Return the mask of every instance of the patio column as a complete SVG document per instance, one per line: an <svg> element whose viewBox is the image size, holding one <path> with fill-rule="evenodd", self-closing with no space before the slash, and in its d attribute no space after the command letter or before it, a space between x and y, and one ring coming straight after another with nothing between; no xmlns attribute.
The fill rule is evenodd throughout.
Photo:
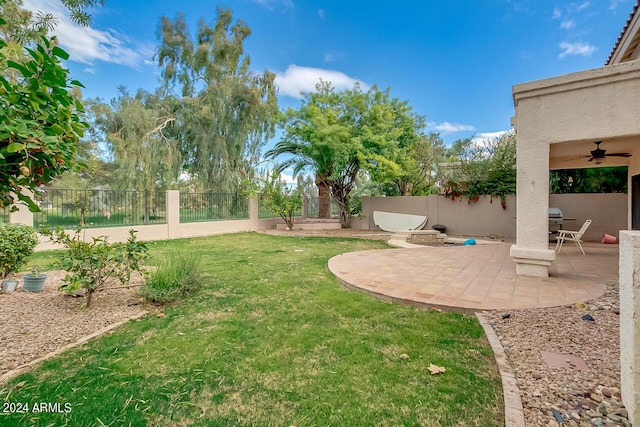
<svg viewBox="0 0 640 427"><path fill-rule="evenodd" d="M549 249L548 222L549 188L549 143L545 141L534 137L523 128L518 127L517 136L517 189L516 198L517 202L516 219L516 244L511 247L510 253L516 264L516 274L525 276L548 277L549 266L555 258L555 251Z"/></svg>
<svg viewBox="0 0 640 427"><path fill-rule="evenodd" d="M620 308L620 355L621 377L621 397L629 415L628 419L635 425L640 425L640 411L638 407L640 400L640 320L638 311L640 307L640 278L637 273L640 268L640 231L620 231L619 264Z"/></svg>

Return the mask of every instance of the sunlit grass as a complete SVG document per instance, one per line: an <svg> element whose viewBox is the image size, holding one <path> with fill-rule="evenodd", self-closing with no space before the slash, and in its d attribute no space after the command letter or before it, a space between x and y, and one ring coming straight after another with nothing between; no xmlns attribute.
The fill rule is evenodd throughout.
<svg viewBox="0 0 640 427"><path fill-rule="evenodd" d="M246 233L204 238L151 243L152 263L161 264L167 251L182 250L198 255L208 278L196 295L164 310L164 317L152 315L47 362L5 385L0 400L11 402L68 402L73 410L66 414L27 413L0 416L0 424L15 425L177 425L216 426L254 425L341 426L385 425L404 426L491 426L504 424L500 381L491 351L474 317L427 311L378 301L367 295L344 289L326 268L328 258L339 253L385 247L383 242L352 239L283 237ZM448 368L445 374L431 375L427 369L430 363ZM52 254L37 254L35 261L47 266Z"/></svg>

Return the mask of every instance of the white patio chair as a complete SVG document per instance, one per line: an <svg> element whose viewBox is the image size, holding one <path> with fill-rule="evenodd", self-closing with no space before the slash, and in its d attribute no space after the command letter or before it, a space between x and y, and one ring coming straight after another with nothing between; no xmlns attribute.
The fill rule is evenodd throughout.
<svg viewBox="0 0 640 427"><path fill-rule="evenodd" d="M583 235L586 231L592 222L593 220L587 219L582 226L579 231L558 230L556 249L558 253L561 251L562 246L565 241L574 241L584 256L585 253L581 245L581 239Z"/></svg>

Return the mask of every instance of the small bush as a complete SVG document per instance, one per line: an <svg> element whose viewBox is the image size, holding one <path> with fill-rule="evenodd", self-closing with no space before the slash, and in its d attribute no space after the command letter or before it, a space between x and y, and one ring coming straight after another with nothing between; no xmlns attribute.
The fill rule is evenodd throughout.
<svg viewBox="0 0 640 427"><path fill-rule="evenodd" d="M72 292L78 289L86 289L86 307L90 306L93 294L97 291L114 283L129 284L131 271L140 271L142 262L147 258L147 248L146 243L137 241L135 229L130 230L127 242L109 244L106 236L95 237L90 241L84 241L81 236L81 230L77 230L74 236L69 235L59 226L54 231L44 228L40 233L50 237L53 242L64 245L67 249L60 256L57 265L68 272L64 279L64 284L58 288L63 291Z"/></svg>
<svg viewBox="0 0 640 427"><path fill-rule="evenodd" d="M175 252L170 254L162 265L154 272L150 276L146 281L145 285L141 288L141 295L148 300L157 303L163 304L168 303L189 295L194 292L200 287L202 278L202 271L200 265L200 259L193 254L186 252Z"/></svg>
<svg viewBox="0 0 640 427"><path fill-rule="evenodd" d="M38 242L35 231L32 227L20 224L0 224L0 279L4 279L20 269L26 262L27 258L30 256Z"/></svg>

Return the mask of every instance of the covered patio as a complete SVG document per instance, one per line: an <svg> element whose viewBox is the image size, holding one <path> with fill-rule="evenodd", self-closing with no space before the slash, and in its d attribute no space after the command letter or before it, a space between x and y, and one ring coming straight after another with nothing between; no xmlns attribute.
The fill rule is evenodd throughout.
<svg viewBox="0 0 640 427"><path fill-rule="evenodd" d="M618 246L595 243L583 243L587 255L583 256L578 249L570 244L562 250L551 267L549 277L543 278L516 275L516 266L509 254L510 246L507 242L473 246L406 248L390 250L378 250L349 253L336 256L329 261L328 267L347 287L368 293L382 300L464 313L471 313L482 310L495 309L502 310L546 307L573 304L600 296L605 292L607 284L618 283Z"/></svg>

